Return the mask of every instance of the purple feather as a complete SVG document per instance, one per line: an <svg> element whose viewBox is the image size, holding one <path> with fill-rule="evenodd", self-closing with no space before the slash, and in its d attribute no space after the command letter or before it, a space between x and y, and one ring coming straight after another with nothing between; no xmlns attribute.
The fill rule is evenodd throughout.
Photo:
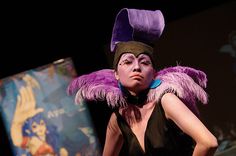
<svg viewBox="0 0 236 156"><path fill-rule="evenodd" d="M76 93L75 101L77 104L82 102L84 100L82 99L89 100L106 100L109 106L115 107L116 106L122 106L126 105L126 103L118 86L118 83L114 75L114 70L108 69L105 69L97 71L84 75L78 77L71 82L69 86L67 91L69 95Z"/></svg>
<svg viewBox="0 0 236 156"><path fill-rule="evenodd" d="M159 71L156 78L162 81L161 85L154 89L150 89L148 96L148 101L152 101L154 100L159 101L164 93L168 91L174 92L178 97L182 99L185 104L196 114L199 114L196 104L197 99L198 100L205 104L208 102L208 98L207 93L203 90L206 86L207 81L206 74L199 70L193 68L180 66L176 66L174 67L170 67ZM72 81L68 87L67 91L69 95L76 93L75 100L77 104L81 103L84 100L106 100L109 106L114 107L126 106L127 104L118 86L118 83L114 75L114 70L110 69L105 69L97 71L84 75L78 77Z"/></svg>
<svg viewBox="0 0 236 156"><path fill-rule="evenodd" d="M83 75L76 78L70 83L68 89L67 88L67 93L70 95L74 94L80 88L85 85L89 85L92 84L96 85L102 84L106 84L110 86L118 87L117 82L118 81L114 79L114 71L110 69L104 69L102 70L96 71L89 74Z"/></svg>
<svg viewBox="0 0 236 156"><path fill-rule="evenodd" d="M204 104L208 103L208 96L204 89L202 89L206 87L207 80L206 75L204 72L188 67L178 66L174 66L176 67L170 67L159 71L156 78L161 80L162 84L158 87L154 89L150 90L148 97L148 101L159 100L160 100L161 96L167 91L169 91L175 93L189 108L191 110L196 114L200 114L196 105L196 101L198 100Z"/></svg>
<svg viewBox="0 0 236 156"><path fill-rule="evenodd" d="M195 69L190 67L178 66L174 66L176 67L170 67L163 69L158 72L158 75L163 75L170 72L177 72L184 73L191 77L194 81L200 85L201 87L206 88L207 81L206 74L200 70Z"/></svg>

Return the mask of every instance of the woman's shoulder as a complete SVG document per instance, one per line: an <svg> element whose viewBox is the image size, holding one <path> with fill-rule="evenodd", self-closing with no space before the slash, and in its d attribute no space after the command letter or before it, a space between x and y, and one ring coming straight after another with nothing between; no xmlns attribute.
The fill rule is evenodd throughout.
<svg viewBox="0 0 236 156"><path fill-rule="evenodd" d="M113 112L110 117L110 119L108 123L107 128L110 132L110 133L115 134L115 133L120 134L121 134L120 128L119 128L117 120L117 116L115 112Z"/></svg>

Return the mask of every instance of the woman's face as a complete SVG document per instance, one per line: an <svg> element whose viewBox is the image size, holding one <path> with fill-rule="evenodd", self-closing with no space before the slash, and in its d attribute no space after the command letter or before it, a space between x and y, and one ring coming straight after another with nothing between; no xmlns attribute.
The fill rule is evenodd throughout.
<svg viewBox="0 0 236 156"><path fill-rule="evenodd" d="M134 54L130 53L124 53L121 57L118 63L117 67L117 71L115 71L115 75L117 80L119 80L122 85L129 90L131 94L135 95L144 90L148 88L151 82L154 80L155 76L155 70L153 67L151 60L149 56L145 54L141 54L136 57Z"/></svg>
<svg viewBox="0 0 236 156"><path fill-rule="evenodd" d="M45 136L46 134L46 125L44 121L45 120L40 120L40 122L39 123L35 122L32 123L31 128L34 133L39 136Z"/></svg>

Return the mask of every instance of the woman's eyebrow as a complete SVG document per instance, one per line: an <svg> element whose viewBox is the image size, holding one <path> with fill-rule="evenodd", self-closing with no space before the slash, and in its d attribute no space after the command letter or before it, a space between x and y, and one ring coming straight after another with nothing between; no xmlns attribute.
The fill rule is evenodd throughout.
<svg viewBox="0 0 236 156"><path fill-rule="evenodd" d="M141 56L137 58L140 60L148 60L149 61L151 59L147 56Z"/></svg>
<svg viewBox="0 0 236 156"><path fill-rule="evenodd" d="M133 59L135 57L132 55L126 55L122 58L120 59L122 60L129 59Z"/></svg>

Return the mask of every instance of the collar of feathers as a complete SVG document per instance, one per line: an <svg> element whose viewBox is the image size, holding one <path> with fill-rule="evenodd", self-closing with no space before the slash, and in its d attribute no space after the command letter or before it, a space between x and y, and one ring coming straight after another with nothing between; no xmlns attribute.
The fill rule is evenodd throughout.
<svg viewBox="0 0 236 156"><path fill-rule="evenodd" d="M196 104L198 100L199 101L204 104L207 104L208 100L208 96L204 89L206 88L207 80L206 74L202 71L189 67L180 66L171 67L165 68L157 72L156 79L161 79L161 84L157 87L149 90L147 97L147 103L154 100L158 102L161 98L166 92L172 92L176 94L186 105L194 114L199 114ZM113 69L104 69L93 72L89 74L83 75L76 78L69 84L67 91L69 95L75 95L75 103L77 104L81 103L85 100L92 101L106 101L108 105L113 108L116 107L123 107L127 106L126 100L121 91L118 85L118 82L115 78Z"/></svg>

